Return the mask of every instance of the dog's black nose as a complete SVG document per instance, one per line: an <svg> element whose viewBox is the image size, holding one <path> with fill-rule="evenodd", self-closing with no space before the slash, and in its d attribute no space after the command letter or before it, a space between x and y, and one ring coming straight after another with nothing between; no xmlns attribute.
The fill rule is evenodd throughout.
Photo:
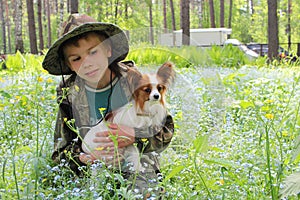
<svg viewBox="0 0 300 200"><path fill-rule="evenodd" d="M154 94L153 97L155 100L158 100L160 96L159 94Z"/></svg>

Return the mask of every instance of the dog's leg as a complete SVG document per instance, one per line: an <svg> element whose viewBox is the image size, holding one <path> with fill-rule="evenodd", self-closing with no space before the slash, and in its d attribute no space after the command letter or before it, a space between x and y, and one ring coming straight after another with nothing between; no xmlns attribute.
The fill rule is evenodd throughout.
<svg viewBox="0 0 300 200"><path fill-rule="evenodd" d="M138 172L144 172L145 170L145 168L143 168L141 163L140 160L140 155L138 150L136 146L131 145L126 148L124 153L125 159L126 162L130 165L132 165L133 171Z"/></svg>

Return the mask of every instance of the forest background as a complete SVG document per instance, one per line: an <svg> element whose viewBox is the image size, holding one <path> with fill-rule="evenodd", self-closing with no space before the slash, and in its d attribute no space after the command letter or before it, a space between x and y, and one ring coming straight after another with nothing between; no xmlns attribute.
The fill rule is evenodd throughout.
<svg viewBox="0 0 300 200"><path fill-rule="evenodd" d="M231 38L235 38L245 43L268 43L268 5L274 1L260 0L181 0L145 0L141 1L131 0L113 0L107 1L87 0L83 1L73 0L64 1L60 0L0 0L0 21L1 25L0 50L0 54L8 54L18 52L29 52L37 54L48 48L58 36L59 27L62 22L70 12L76 12L85 13L95 18L100 21L115 23L125 30L127 30L131 44L135 43L140 44L141 42L157 44L157 36L161 33L180 29L184 26L191 28L198 28L223 27L232 28L232 33ZM278 28L278 35L279 45L291 51L296 52L299 41L299 28L298 17L300 13L299 5L291 0L279 0L277 6ZM271 24L270 27L277 26L276 24Z"/></svg>
<svg viewBox="0 0 300 200"><path fill-rule="evenodd" d="M136 195L127 189L129 183L118 174L114 174L109 170L99 170L99 176L75 179L71 172L63 162L58 166L51 160L53 129L57 111L56 96L56 87L61 78L49 75L41 67L43 55L58 36L59 26L71 12L85 13L100 21L116 23L125 30L129 38L131 49L127 58L135 61L141 70L151 70L167 60L173 61L176 65L177 80L170 92L167 100L171 103L169 109L174 117L176 133L170 145L162 154L162 171L165 176L162 185L166 187L166 199L278 199L289 196L291 200L300 199L300 138L299 134L300 120L300 84L299 59L291 63L288 58L266 63L267 58L261 56L250 63L239 49L229 45L224 47L214 46L204 50L198 47L164 48L158 45L158 34L187 28L200 28L219 27L232 28L231 38L235 38L245 43L265 43L274 44L269 40L270 33L275 35L282 47L295 52L299 42L299 4L291 0L166 0L145 1L125 0L98 1L92 0L79 1L75 0L0 0L0 54L9 54L5 63L8 69L0 68L0 199L121 199L136 199ZM278 33L269 29L278 27ZM275 13L275 17L269 15L271 11Z"/></svg>

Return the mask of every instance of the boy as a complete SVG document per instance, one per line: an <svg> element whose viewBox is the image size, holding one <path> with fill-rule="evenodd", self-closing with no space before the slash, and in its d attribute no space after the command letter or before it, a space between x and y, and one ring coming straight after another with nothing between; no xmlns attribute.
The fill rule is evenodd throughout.
<svg viewBox="0 0 300 200"><path fill-rule="evenodd" d="M56 123L54 141L54 150L52 158L55 162L66 160L73 171L80 176L84 175L80 168L98 159L105 163L107 166L111 165L115 166L122 161L124 147L131 145L135 142L140 150L144 153L147 153L154 164L147 163L148 168L144 174L140 173L137 177L135 188L147 198L147 189L152 186L148 185L149 180L154 178L156 186L158 183L159 165L156 152L161 152L167 147L173 137L174 127L172 117L168 115L166 119L165 126L159 129L151 127L144 129L139 129L113 124L109 125L110 130L106 132L99 132L94 142L105 143L104 148L96 150L90 155L83 152L81 147L82 139L90 128L105 117L109 112L118 108L124 105L130 101L132 95L129 90L129 86L125 78L128 67L135 67L132 61L122 62L127 56L129 49L128 41L126 36L122 30L114 24L106 23L101 23L86 15L76 14L72 14L67 21L63 24L61 36L50 48L45 57L43 62L43 66L50 74L57 75L62 75L63 79L57 89L57 93L59 106L59 110ZM75 119L75 125L81 137L66 124L70 119ZM120 155L116 157L114 143L109 136L112 135L117 135L118 152ZM145 135L150 135L145 141ZM69 75L65 80L64 75Z"/></svg>

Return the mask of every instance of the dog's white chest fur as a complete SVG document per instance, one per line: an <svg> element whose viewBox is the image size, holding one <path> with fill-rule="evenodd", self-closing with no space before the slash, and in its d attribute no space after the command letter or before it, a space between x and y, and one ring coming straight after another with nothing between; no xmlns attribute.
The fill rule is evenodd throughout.
<svg viewBox="0 0 300 200"><path fill-rule="evenodd" d="M166 111L164 107L160 104L156 103L152 103L149 101L145 103L145 107L144 111L137 109L131 104L124 106L117 110L117 114L114 116L113 123L125 125L130 127L139 128L144 128L152 126L161 126L166 115Z"/></svg>
<svg viewBox="0 0 300 200"><path fill-rule="evenodd" d="M113 118L113 123L121 125L125 125L129 127L140 128L146 128L152 126L162 126L162 124L166 115L166 109L160 104L155 104L151 105L148 101L144 108L148 108L144 112L138 113L138 110L130 103L122 107L117 110L115 115ZM92 140L97 136L94 135L98 132L101 132L109 130L107 126L107 122L103 121L95 126L88 132L84 138L82 146L84 152L88 153L92 152L99 147L101 147L101 143L96 143ZM135 146L131 146L126 147L125 154L125 158L128 163L132 163L134 171L144 171L144 169L141 165L139 161L139 153Z"/></svg>

